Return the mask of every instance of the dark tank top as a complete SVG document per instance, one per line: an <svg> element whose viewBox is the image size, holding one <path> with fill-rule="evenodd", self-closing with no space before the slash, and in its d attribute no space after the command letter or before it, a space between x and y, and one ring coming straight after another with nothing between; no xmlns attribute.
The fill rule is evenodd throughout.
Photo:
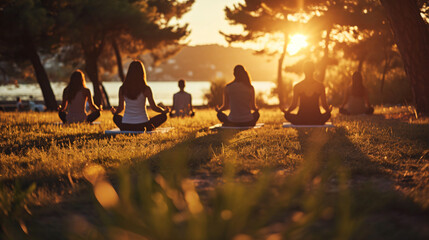
<svg viewBox="0 0 429 240"><path fill-rule="evenodd" d="M299 94L300 102L298 113L299 116L312 118L313 117L317 116L317 117L321 115L320 109L319 106L319 95L318 93L314 93L310 96L308 96L303 93Z"/></svg>

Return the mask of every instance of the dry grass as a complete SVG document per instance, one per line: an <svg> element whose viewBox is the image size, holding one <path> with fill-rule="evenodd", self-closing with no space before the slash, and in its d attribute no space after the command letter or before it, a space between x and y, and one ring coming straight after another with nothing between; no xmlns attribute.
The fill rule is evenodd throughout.
<svg viewBox="0 0 429 240"><path fill-rule="evenodd" d="M14 211L12 206L2 218L3 236L7 235L4 226L18 224L12 235L19 240L22 236L38 238L120 238L126 236L133 239L143 236L147 239L243 239L247 237L262 239L333 239L427 239L429 235L428 209L429 203L429 120L407 120L411 115L409 108L377 109L375 116L334 117L335 129L298 130L280 128L284 118L278 110L262 110L260 122L267 124L260 130L210 132L207 127L217 122L213 111L201 110L193 119L169 119L164 126L175 126L174 130L166 134L105 136L102 131L114 128L110 113L104 112L98 125L75 124L62 126L52 124L59 121L56 113L0 113L1 140L0 177L3 186L2 209L8 205L26 207L33 214L27 217L24 210ZM102 183L115 187L121 201L111 210L93 191L99 182L89 177L87 172L95 167L105 173ZM188 193L194 196L193 185L204 210L195 215L186 197ZM25 201L16 197L34 182L37 187ZM165 212L156 212L162 202L167 203ZM21 236L23 223L29 233ZM181 194L170 197L172 188ZM187 203L186 209L180 209L180 201ZM127 214L131 208L134 214Z"/></svg>

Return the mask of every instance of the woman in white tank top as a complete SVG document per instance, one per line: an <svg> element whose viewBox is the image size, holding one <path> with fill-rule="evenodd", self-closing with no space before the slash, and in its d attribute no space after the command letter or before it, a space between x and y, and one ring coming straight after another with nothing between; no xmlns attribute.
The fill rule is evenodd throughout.
<svg viewBox="0 0 429 240"><path fill-rule="evenodd" d="M167 113L169 112L168 108L165 109L155 104L152 93L151 88L147 85L145 69L142 62L138 60L134 60L130 65L124 82L119 90L119 105L116 109L112 107L111 111L114 115L113 120L117 126L119 128L123 131L150 131L158 127L167 120ZM150 105L151 109L157 112L160 112L160 114L150 119L147 114L146 103L146 98ZM125 108L124 116L119 115Z"/></svg>
<svg viewBox="0 0 429 240"><path fill-rule="evenodd" d="M234 67L234 75L235 79L231 83L227 84L224 90L223 97L223 105L220 107L216 107L217 115L218 119L222 122L224 126L254 126L258 120L260 115L259 114L255 99L255 92L254 88L251 84L250 76L241 64ZM227 110L230 109L230 113L228 116L222 112ZM255 111L252 113L251 111Z"/></svg>
<svg viewBox="0 0 429 240"><path fill-rule="evenodd" d="M91 123L99 117L101 113L102 106L98 107L94 104L92 96L90 90L86 87L84 73L80 70L76 70L71 76L68 86L64 89L63 93L63 97L62 104L58 107L59 112L59 116L63 123L72 123L87 122ZM86 111L86 103L88 102L91 109L92 113L88 115ZM67 113L65 112L67 108Z"/></svg>

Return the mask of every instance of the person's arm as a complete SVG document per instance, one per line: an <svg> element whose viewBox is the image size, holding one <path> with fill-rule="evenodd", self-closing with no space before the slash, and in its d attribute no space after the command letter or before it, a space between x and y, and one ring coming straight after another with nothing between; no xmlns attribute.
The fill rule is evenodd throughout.
<svg viewBox="0 0 429 240"><path fill-rule="evenodd" d="M155 104L155 103L152 92L150 87L148 86L145 90L144 94L147 98L149 102L151 109L155 111L156 112L165 113L169 112L169 109L166 107L165 109Z"/></svg>
<svg viewBox="0 0 429 240"><path fill-rule="evenodd" d="M293 91L293 97L292 102L289 108L285 111L283 112L290 112L292 111L297 107L298 103L298 98L299 94L298 93L297 86L294 86Z"/></svg>
<svg viewBox="0 0 429 240"><path fill-rule="evenodd" d="M192 96L190 93L189 96L190 100L189 98L189 104L190 112L193 113L194 112L193 109L192 100Z"/></svg>
<svg viewBox="0 0 429 240"><path fill-rule="evenodd" d="M343 107L347 104L349 97L349 89L347 89L345 93L344 101L343 102L341 106L339 107L341 108L345 108Z"/></svg>
<svg viewBox="0 0 429 240"><path fill-rule="evenodd" d="M173 104L171 110L172 113L175 112L176 102L176 94L174 94L173 97Z"/></svg>
<svg viewBox="0 0 429 240"><path fill-rule="evenodd" d="M222 106L216 106L215 110L218 112L221 111L228 110L229 108L229 98L227 96L226 88L225 86L223 93L223 101Z"/></svg>
<svg viewBox="0 0 429 240"><path fill-rule="evenodd" d="M122 87L120 87L119 92L119 103L118 108L115 109L114 107L111 108L111 112L114 114L118 114L122 112L124 109L124 105L125 107L124 103L124 101L125 103L123 94L122 89Z"/></svg>
<svg viewBox="0 0 429 240"><path fill-rule="evenodd" d="M61 105L58 106L58 111L62 112L63 111L67 108L68 102L67 97L67 93L66 89L64 89L63 94L62 102Z"/></svg>
<svg viewBox="0 0 429 240"><path fill-rule="evenodd" d="M323 108L324 108L326 112L331 112L332 110L332 106L328 105L327 103L325 89L323 85L322 84L321 95L320 94L321 104Z"/></svg>
<svg viewBox="0 0 429 240"><path fill-rule="evenodd" d="M101 107L97 107L94 103L92 95L89 89L86 89L85 92L85 94L87 98L89 105L90 109L93 111L97 111L102 110L102 105L99 106Z"/></svg>
<svg viewBox="0 0 429 240"><path fill-rule="evenodd" d="M255 111L258 111L259 110L256 103L255 91L253 85L252 88L252 98L251 109Z"/></svg>

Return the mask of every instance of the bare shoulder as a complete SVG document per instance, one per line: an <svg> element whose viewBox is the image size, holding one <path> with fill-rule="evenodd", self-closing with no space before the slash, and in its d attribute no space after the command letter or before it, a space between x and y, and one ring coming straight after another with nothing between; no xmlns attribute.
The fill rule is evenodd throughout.
<svg viewBox="0 0 429 240"><path fill-rule="evenodd" d="M305 82L301 81L299 82L293 86L293 90L296 91L300 91L303 87L304 84L305 86Z"/></svg>
<svg viewBox="0 0 429 240"><path fill-rule="evenodd" d="M91 95L91 91L87 88L83 88L83 92L85 95L90 96Z"/></svg>
<svg viewBox="0 0 429 240"><path fill-rule="evenodd" d="M152 95L152 91L150 87L148 86L146 86L143 92L145 96L148 96Z"/></svg>

